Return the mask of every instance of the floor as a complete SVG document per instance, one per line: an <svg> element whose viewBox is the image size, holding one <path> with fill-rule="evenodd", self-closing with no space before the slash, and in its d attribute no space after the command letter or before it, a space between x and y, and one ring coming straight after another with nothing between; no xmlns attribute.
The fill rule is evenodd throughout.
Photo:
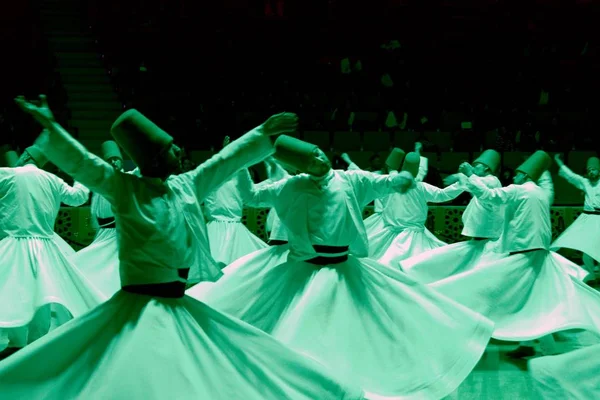
<svg viewBox="0 0 600 400"><path fill-rule="evenodd" d="M499 342L492 340L476 368L454 393L448 396L444 400L534 400L542 400L533 393L532 383L526 369L527 365L526 360L514 360L507 357L505 353L516 348L519 344Z"/></svg>

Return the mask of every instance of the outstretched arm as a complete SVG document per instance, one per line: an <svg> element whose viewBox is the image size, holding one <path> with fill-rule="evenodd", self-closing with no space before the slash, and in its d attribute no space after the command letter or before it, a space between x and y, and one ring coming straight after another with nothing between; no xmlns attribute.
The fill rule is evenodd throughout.
<svg viewBox="0 0 600 400"><path fill-rule="evenodd" d="M461 173L459 174L460 182L464 184L469 192L481 199L499 205L505 204L516 197L517 193L517 189L515 185L511 185L504 187L494 189L490 189L483 179L473 174L469 177Z"/></svg>
<svg viewBox="0 0 600 400"><path fill-rule="evenodd" d="M558 153L555 157L555 161L559 167L559 175L565 179L574 186L580 190L585 191L585 183L586 179L583 177L575 173L569 168L565 164Z"/></svg>
<svg viewBox="0 0 600 400"><path fill-rule="evenodd" d="M47 140L44 147L45 154L51 162L82 184L103 196L113 204L119 199L120 175L113 167L100 158L91 153L68 133L61 125L56 122L52 113L48 106L46 96L40 96L40 105L33 104L21 96L14 100L21 109L34 117L46 130Z"/></svg>
<svg viewBox="0 0 600 400"><path fill-rule="evenodd" d="M425 197L427 202L437 203L441 203L453 200L465 191L465 187L460 183L457 182L443 189L437 187L426 183L421 183L425 193Z"/></svg>
<svg viewBox="0 0 600 400"><path fill-rule="evenodd" d="M242 136L225 147L218 153L192 171L179 175L175 179L184 179L194 186L198 200L202 201L208 194L214 191L230 179L239 171L257 163L274 153L271 136L292 132L296 130L298 120L295 114L283 113L272 116L263 124Z"/></svg>
<svg viewBox="0 0 600 400"><path fill-rule="evenodd" d="M381 198L394 193L405 193L410 187L414 185L414 177L408 172L395 173L387 175L379 175L371 172L359 170L347 171L347 175L353 186L360 203L365 206L375 199Z"/></svg>
<svg viewBox="0 0 600 400"><path fill-rule="evenodd" d="M285 183L290 177L285 178L276 182L254 184L247 169L239 172L238 181L238 188L244 203L245 204L252 207L263 208L270 208L274 207L276 199L281 189Z"/></svg>
<svg viewBox="0 0 600 400"><path fill-rule="evenodd" d="M72 187L65 183L62 179L57 178L60 179L61 191L61 202L70 206L77 207L82 205L86 203L89 197L90 190L78 182L74 182L74 184Z"/></svg>

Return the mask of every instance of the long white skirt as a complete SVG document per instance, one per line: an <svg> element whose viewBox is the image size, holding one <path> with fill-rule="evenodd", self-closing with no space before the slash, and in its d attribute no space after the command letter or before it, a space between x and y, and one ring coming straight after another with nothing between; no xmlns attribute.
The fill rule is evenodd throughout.
<svg viewBox="0 0 600 400"><path fill-rule="evenodd" d="M289 245L285 244L284 245L270 246L265 249L258 250L240 258L222 270L223 275L229 275L248 265L251 265L258 269L268 268L272 268L287 261L287 257L289 253ZM186 294L200 301L205 301L209 293L215 286L215 282L210 282L206 281L197 284L186 291Z"/></svg>
<svg viewBox="0 0 600 400"><path fill-rule="evenodd" d="M119 291L114 297L86 314L67 323L31 345L0 362L0 392L3 400L58 400L67 399L114 400L137 399L151 400L174 399L180 400L283 399L313 400L318 399L362 399L362 394L359 388L341 383L335 375L316 361L296 353L261 331L217 311L187 296L179 299L156 298Z"/></svg>
<svg viewBox="0 0 600 400"><path fill-rule="evenodd" d="M600 333L600 293L583 283L580 278L588 272L556 253L544 250L506 256L501 259L484 263L473 269L430 284L429 287L490 318L496 324L493 337L501 340L514 341L533 340L552 333L570 329L582 329Z"/></svg>
<svg viewBox="0 0 600 400"><path fill-rule="evenodd" d="M0 351L7 347L22 347L44 335L51 329L71 318L81 315L99 304L106 299L66 258L52 238L22 237L6 237L0 241ZM50 310L55 310L61 314L59 320L50 321Z"/></svg>
<svg viewBox="0 0 600 400"><path fill-rule="evenodd" d="M581 214L551 245L551 249L567 248L577 250L587 254L600 263L600 215Z"/></svg>
<svg viewBox="0 0 600 400"><path fill-rule="evenodd" d="M90 245L73 255L70 259L94 286L108 298L115 294L121 287L119 268L118 249L117 237L115 228L106 228L99 230L94 240Z"/></svg>
<svg viewBox="0 0 600 400"><path fill-rule="evenodd" d="M399 231L393 227L385 226L383 228L368 237L369 243L369 258L376 259L383 264L395 268L400 268L400 262L412 256L420 254L447 245L435 237L427 228L417 229L406 229Z"/></svg>
<svg viewBox="0 0 600 400"><path fill-rule="evenodd" d="M400 262L400 268L410 276L420 282L426 284L441 280L457 274L463 273L484 264L486 261L490 261L501 258L506 255L493 251L496 246L495 241L485 240L468 240L440 247L411 257Z"/></svg>
<svg viewBox="0 0 600 400"><path fill-rule="evenodd" d="M541 399L558 399L583 400L600 399L600 345L595 345L561 355L541 357L528 361L528 370L535 388Z"/></svg>
<svg viewBox="0 0 600 400"><path fill-rule="evenodd" d="M372 260L351 257L346 261L337 265L319 266L304 262L288 262L267 266L258 258L239 266L236 271L223 276L206 295L206 302L263 330L291 347L320 360L335 369L345 378L361 385L368 399L439 399L452 392L468 375L483 354L493 328L487 319L419 284L399 271L384 266Z"/></svg>
<svg viewBox="0 0 600 400"><path fill-rule="evenodd" d="M382 217L380 212L375 212L363 221L367 235L370 236L383 229L385 225Z"/></svg>
<svg viewBox="0 0 600 400"><path fill-rule="evenodd" d="M268 247L268 245L248 230L242 222L234 222L213 220L207 223L207 229L209 240L211 253L214 259L218 262L228 265L239 258L255 251Z"/></svg>
<svg viewBox="0 0 600 400"><path fill-rule="evenodd" d="M76 252L62 237L55 232L54 231L53 238L54 240L57 245L63 254L64 256L69 257L75 254Z"/></svg>

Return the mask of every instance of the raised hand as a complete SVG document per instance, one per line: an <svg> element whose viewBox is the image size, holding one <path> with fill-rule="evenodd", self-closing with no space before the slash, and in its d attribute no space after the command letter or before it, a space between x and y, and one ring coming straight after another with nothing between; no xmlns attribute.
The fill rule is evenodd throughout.
<svg viewBox="0 0 600 400"><path fill-rule="evenodd" d="M44 127L48 127L55 122L54 116L48 105L46 95L39 95L39 104L34 103L26 100L24 96L18 96L15 100L16 103L22 110L31 115Z"/></svg>
<svg viewBox="0 0 600 400"><path fill-rule="evenodd" d="M231 140L229 136L225 136L224 141L223 139L222 147L227 147L225 146L229 145Z"/></svg>
<svg viewBox="0 0 600 400"><path fill-rule="evenodd" d="M297 130L298 126L298 118L296 114L292 113L285 113L276 114L268 118L262 125L262 130L264 135L270 136L293 133Z"/></svg>
<svg viewBox="0 0 600 400"><path fill-rule="evenodd" d="M556 153L554 157L555 162L560 166L564 165L564 163L560 154Z"/></svg>
<svg viewBox="0 0 600 400"><path fill-rule="evenodd" d="M415 145L415 152L421 154L423 147L422 143L420 142L416 142Z"/></svg>
<svg viewBox="0 0 600 400"><path fill-rule="evenodd" d="M465 162L461 164L459 168L459 171L467 176L471 176L473 173L473 168L469 163Z"/></svg>

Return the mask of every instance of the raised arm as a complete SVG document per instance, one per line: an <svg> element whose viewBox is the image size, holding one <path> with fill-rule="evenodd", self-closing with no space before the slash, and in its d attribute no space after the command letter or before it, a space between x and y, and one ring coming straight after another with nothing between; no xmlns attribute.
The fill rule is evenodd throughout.
<svg viewBox="0 0 600 400"><path fill-rule="evenodd" d="M416 179L415 177L415 181L419 182L423 182L427 175L428 171L428 160L426 157L420 156L420 161L418 173Z"/></svg>
<svg viewBox="0 0 600 400"><path fill-rule="evenodd" d="M485 200L498 205L506 204L507 203L515 198L517 194L517 189L515 185L511 185L494 189L490 189L480 177L473 175L467 178L465 174L458 174L461 182L465 185L468 191L480 199Z"/></svg>
<svg viewBox="0 0 600 400"><path fill-rule="evenodd" d="M426 183L420 183L424 191L426 200L426 202L439 203L450 201L454 199L464 192L465 188L462 184L458 182L446 187L447 188L442 189Z"/></svg>
<svg viewBox="0 0 600 400"><path fill-rule="evenodd" d="M273 157L269 157L265 162L267 166L268 181L274 182L291 176Z"/></svg>
<svg viewBox="0 0 600 400"><path fill-rule="evenodd" d="M259 184L254 184L247 169L239 172L238 181L238 189L245 204L251 207L262 208L271 208L275 205L275 201L281 189L287 180L291 178L291 176L275 182L262 182Z"/></svg>
<svg viewBox="0 0 600 400"><path fill-rule="evenodd" d="M410 186L414 185L414 178L410 173L404 172L385 175L379 175L371 172L359 170L353 170L346 173L353 187L358 199L362 206L365 206L375 199L384 197L390 194L405 192Z"/></svg>
<svg viewBox="0 0 600 400"><path fill-rule="evenodd" d="M82 184L105 197L109 202L113 203L119 200L118 188L121 187L119 182L121 173L117 173L115 169L103 160L88 151L54 120L54 116L48 106L45 96L40 96L40 106L27 101L22 96L15 99L20 108L34 117L46 130L47 140L44 146L45 153L49 160L66 173Z"/></svg>
<svg viewBox="0 0 600 400"><path fill-rule="evenodd" d="M60 188L61 202L70 206L77 207L82 205L86 203L89 197L90 190L76 181L72 187L65 183L62 179L57 178L60 179Z"/></svg>
<svg viewBox="0 0 600 400"><path fill-rule="evenodd" d="M184 179L194 186L198 200L202 201L207 195L217 189L237 172L261 161L273 154L274 150L270 136L293 132L297 126L297 118L295 114L283 113L271 117L263 124L232 142L218 153L192 171L177 176L176 179Z"/></svg>
<svg viewBox="0 0 600 400"><path fill-rule="evenodd" d="M574 186L580 190L585 191L585 185L586 179L583 177L575 173L569 168L566 166L558 154L554 158L559 167L559 175L565 179Z"/></svg>

